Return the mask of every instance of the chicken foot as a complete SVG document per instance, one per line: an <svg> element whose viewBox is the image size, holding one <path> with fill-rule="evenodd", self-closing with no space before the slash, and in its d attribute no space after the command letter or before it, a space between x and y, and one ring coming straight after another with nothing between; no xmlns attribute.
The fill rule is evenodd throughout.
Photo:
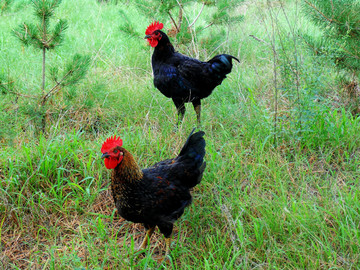
<svg viewBox="0 0 360 270"><path fill-rule="evenodd" d="M138 250L138 251L141 250L145 249L147 246L148 242L150 239L154 231L155 227L154 225L154 227L150 227L146 232L146 234L143 241Z"/></svg>

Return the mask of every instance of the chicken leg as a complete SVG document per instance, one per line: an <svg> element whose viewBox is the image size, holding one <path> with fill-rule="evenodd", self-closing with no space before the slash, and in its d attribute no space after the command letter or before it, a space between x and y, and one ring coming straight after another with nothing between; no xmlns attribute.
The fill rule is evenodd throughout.
<svg viewBox="0 0 360 270"><path fill-rule="evenodd" d="M177 109L178 115L178 120L177 125L178 127L180 123L181 124L184 117L185 112L186 110L185 105L183 101L178 99L173 99L173 101Z"/></svg>
<svg viewBox="0 0 360 270"><path fill-rule="evenodd" d="M169 254L171 241L171 236L167 237L169 238L165 238L166 249L165 250L165 257L164 255L165 259Z"/></svg>
<svg viewBox="0 0 360 270"><path fill-rule="evenodd" d="M154 231L155 227L155 226L148 228L146 232L146 234L143 241L138 250L142 250L146 248L149 240L151 237Z"/></svg>
<svg viewBox="0 0 360 270"><path fill-rule="evenodd" d="M197 122L198 128L201 124L201 119L200 121L201 113L201 100L199 99L192 101L193 106L197 116Z"/></svg>

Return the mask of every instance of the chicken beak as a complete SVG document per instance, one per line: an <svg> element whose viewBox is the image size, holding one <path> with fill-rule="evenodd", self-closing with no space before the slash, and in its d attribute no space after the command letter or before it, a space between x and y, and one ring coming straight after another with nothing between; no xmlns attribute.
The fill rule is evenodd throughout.
<svg viewBox="0 0 360 270"><path fill-rule="evenodd" d="M147 35L143 38L145 39L149 39L153 36L150 35Z"/></svg>
<svg viewBox="0 0 360 270"><path fill-rule="evenodd" d="M102 160L104 158L109 158L110 156L107 152L105 153L101 156Z"/></svg>

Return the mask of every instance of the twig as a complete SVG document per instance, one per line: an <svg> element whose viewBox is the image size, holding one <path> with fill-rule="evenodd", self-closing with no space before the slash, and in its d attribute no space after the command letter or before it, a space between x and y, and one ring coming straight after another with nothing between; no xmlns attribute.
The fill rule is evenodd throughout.
<svg viewBox="0 0 360 270"><path fill-rule="evenodd" d="M100 53L100 52L104 46L108 39L111 33L110 32L102 43L100 47L97 51L95 57L93 59L91 66L93 65L93 64L96 60ZM141 39L143 39L142 37Z"/></svg>
<svg viewBox="0 0 360 270"><path fill-rule="evenodd" d="M189 29L191 33L192 39L193 52L194 51L196 55L195 56L197 59L199 56L199 51L197 47L197 43L195 42L196 36L195 29L191 28L189 28ZM181 13L179 11L179 22L183 21L182 20L183 14L183 8L179 0L176 0L180 8ZM189 19L186 15L185 13L184 15L186 22L187 20L188 25L190 24ZM180 16L181 15L181 18Z"/></svg>
<svg viewBox="0 0 360 270"><path fill-rule="evenodd" d="M213 49L213 51L208 55L213 55L215 51L216 52L222 45L223 47L223 44L225 44L229 41L226 40L224 41L218 45L218 46Z"/></svg>
<svg viewBox="0 0 360 270"><path fill-rule="evenodd" d="M248 35L259 42L263 43L269 46L270 46L267 42L253 35Z"/></svg>
<svg viewBox="0 0 360 270"><path fill-rule="evenodd" d="M183 16L183 9L181 5L180 4L180 8L178 16L178 29L180 32Z"/></svg>
<svg viewBox="0 0 360 270"><path fill-rule="evenodd" d="M205 5L204 1L200 11L196 17L193 22L188 25L189 28L193 26L200 16L205 6Z"/></svg>
<svg viewBox="0 0 360 270"><path fill-rule="evenodd" d="M60 82L57 82L55 86L45 95L42 99L41 105L44 105L47 99L48 99L52 92L56 93L58 91L61 89L57 87L59 86L60 86L65 79L73 72L73 70L69 70L71 71L68 71L66 75L62 78ZM56 91L54 90L57 88L59 89Z"/></svg>
<svg viewBox="0 0 360 270"><path fill-rule="evenodd" d="M169 9L168 13L177 31L177 33L179 33L181 28L183 13L183 8L180 2L178 0L177 2L179 6L178 23L176 23L170 12L170 11Z"/></svg>
<svg viewBox="0 0 360 270"><path fill-rule="evenodd" d="M174 25L178 32L180 31L178 26L177 25L170 12L169 10L168 13L170 17L170 18L172 21Z"/></svg>
<svg viewBox="0 0 360 270"><path fill-rule="evenodd" d="M300 88L300 81L299 66L298 59L297 40L297 36L294 29L295 29L296 24L292 27L289 19L286 12L282 1L280 1L281 8L285 17L292 34L294 47L294 54L295 70L292 70L294 73L296 77L296 83L297 101L300 105L301 103ZM302 110L300 109L299 121L300 127L300 136L302 132ZM296 1L296 9L295 24L297 23L297 19L298 1Z"/></svg>
<svg viewBox="0 0 360 270"><path fill-rule="evenodd" d="M269 12L271 20L271 26L272 30L271 35L271 45L273 53L273 59L274 85L275 98L274 105L274 143L276 146L277 142L277 137L278 107L278 95L277 74L277 55L276 48L275 27L275 19L273 14L273 10L271 8L269 0L267 2L267 3L269 7Z"/></svg>
<svg viewBox="0 0 360 270"><path fill-rule="evenodd" d="M212 22L206 26L201 30L203 30L213 25L215 23Z"/></svg>
<svg viewBox="0 0 360 270"><path fill-rule="evenodd" d="M0 87L4 88L7 92L11 93L17 96L25 97L29 98L36 99L36 97L23 94L17 92L9 89L9 88L5 86L5 84L1 84L0 82ZM6 84L11 84L12 83L8 83Z"/></svg>
<svg viewBox="0 0 360 270"><path fill-rule="evenodd" d="M309 43L303 36L299 35L297 36L302 39L306 44L306 45L310 47L316 55L320 52L315 48L316 47L312 45L314 44Z"/></svg>
<svg viewBox="0 0 360 270"><path fill-rule="evenodd" d="M331 23L336 22L334 23L341 24L340 22L332 18L329 18L323 13L314 5L308 1L306 0L305 1L306 5L307 4L320 14L321 16Z"/></svg>
<svg viewBox="0 0 360 270"><path fill-rule="evenodd" d="M345 47L337 42L336 41L336 45L337 45L341 48L347 53L351 56L357 59L360 59L357 55L353 54L349 51L346 49L345 48Z"/></svg>

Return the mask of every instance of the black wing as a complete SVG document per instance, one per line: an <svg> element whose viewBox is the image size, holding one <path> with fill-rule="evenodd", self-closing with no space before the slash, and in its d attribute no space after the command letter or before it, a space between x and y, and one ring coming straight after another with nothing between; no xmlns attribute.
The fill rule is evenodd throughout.
<svg viewBox="0 0 360 270"><path fill-rule="evenodd" d="M186 56L179 53L174 53L172 57L168 58L165 62L153 62L154 80L154 85L166 96L170 98L181 99L186 99L190 101L196 98L203 98L208 96L216 86L220 84L232 68L232 59L237 59L233 56L224 54L216 56L207 62L203 62Z"/></svg>
<svg viewBox="0 0 360 270"><path fill-rule="evenodd" d="M144 177L138 184L127 190L127 203L130 205L125 210L123 206L121 215L128 220L139 223L143 223L151 225L155 225L163 223L172 223L176 220L183 214L185 207L191 203L191 195L188 187L175 183L156 170L148 171L150 170L144 170Z"/></svg>

